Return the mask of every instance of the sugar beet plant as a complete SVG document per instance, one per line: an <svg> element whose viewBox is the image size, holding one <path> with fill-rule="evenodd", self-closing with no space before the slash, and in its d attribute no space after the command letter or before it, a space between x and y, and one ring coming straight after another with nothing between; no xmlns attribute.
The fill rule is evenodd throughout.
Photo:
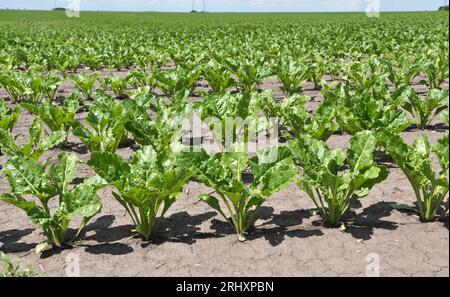
<svg viewBox="0 0 450 297"><path fill-rule="evenodd" d="M239 89L245 93L249 93L257 90L261 84L263 79L269 75L270 71L266 65L266 62L264 57L257 55L248 59L238 60L227 60L226 62L234 75L237 77L237 85Z"/></svg>
<svg viewBox="0 0 450 297"><path fill-rule="evenodd" d="M84 95L86 99L90 99L93 94L95 90L96 84L99 79L99 75L98 72L95 72L91 74L82 74L74 75L70 76L70 78L74 84L77 89Z"/></svg>
<svg viewBox="0 0 450 297"><path fill-rule="evenodd" d="M80 93L75 93L70 96L65 98L64 102L62 106L47 99L42 101L40 104L34 104L25 102L20 105L31 113L35 115L46 124L47 127L53 132L64 131L67 139L69 129L76 124L75 115L80 107Z"/></svg>
<svg viewBox="0 0 450 297"><path fill-rule="evenodd" d="M16 135L5 129L0 129L0 150L2 154L10 156L10 157L19 156L29 157L37 161L46 151L63 143L67 136L67 132L63 130L59 130L55 132L48 133L45 129L43 121L39 118L36 118L33 122L29 130L29 140L23 145L17 143Z"/></svg>
<svg viewBox="0 0 450 297"><path fill-rule="evenodd" d="M305 134L311 135L313 138L326 141L332 134L338 130L339 126L336 121L336 111L331 100L328 100L321 104L314 112L310 113L304 106L311 101L311 97L295 94L287 98L283 98L281 102L277 103L271 90L260 93L254 96L255 99L249 104L255 104L259 110L263 112L268 123L271 118L277 118L279 124L285 125L287 129L283 136L288 139L295 137L301 137Z"/></svg>
<svg viewBox="0 0 450 297"><path fill-rule="evenodd" d="M100 82L104 90L108 88L110 88L115 95L115 96L119 98L126 97L126 91L128 87L131 78L132 77L128 75L124 77L123 78L117 75L112 75L114 76L107 76L100 80Z"/></svg>
<svg viewBox="0 0 450 297"><path fill-rule="evenodd" d="M157 87L164 92L167 96L172 96L178 93L183 91L188 90L191 95L194 91L197 83L200 77L200 70L196 67L192 65L188 64L183 64L175 69L162 70L158 69L153 69L153 76L156 80Z"/></svg>
<svg viewBox="0 0 450 297"><path fill-rule="evenodd" d="M260 104L258 104L261 95L256 92L249 92L237 94L233 94L227 92L223 96L216 94L205 95L201 101L194 105L201 119L208 125L214 140L223 150L227 150L227 146L233 146L235 142L241 142L247 145L257 134L261 130L268 127L269 123L265 123L259 120L258 115Z"/></svg>
<svg viewBox="0 0 450 297"><path fill-rule="evenodd" d="M134 154L130 162L126 162L123 158L118 155L106 152L94 152L91 157L88 163L95 171L99 175L109 183L115 186L119 193L112 192L114 197L125 209L131 218L135 226L135 232L142 236L145 240L149 240L158 228L162 218L176 200L180 197L184 186L187 182L190 176L187 170L175 164L175 160L172 152L168 150L156 152L151 146L144 146L141 150Z"/></svg>
<svg viewBox="0 0 450 297"><path fill-rule="evenodd" d="M443 42L438 45L438 47L432 50L430 49L424 54L425 58L420 64L420 68L423 73L425 73L426 78L424 82L430 89L440 89L442 84L449 76L449 57L448 53L449 51L448 47L449 47L448 43Z"/></svg>
<svg viewBox="0 0 450 297"><path fill-rule="evenodd" d="M141 88L148 87L148 93L153 92L155 87L156 87L156 79L144 69L138 69L129 73L128 76L129 83L133 88L137 89Z"/></svg>
<svg viewBox="0 0 450 297"><path fill-rule="evenodd" d="M306 192L314 203L325 223L335 227L342 223L342 217L350 208L352 203L357 199L367 196L373 186L387 178L388 172L386 167L375 163L373 159L373 152L377 144L377 138L369 131L361 131L350 139L350 146L346 154L342 149L332 150L323 142L306 135L301 139L289 141L288 146L301 165L301 169L298 184L301 189Z"/></svg>
<svg viewBox="0 0 450 297"><path fill-rule="evenodd" d="M284 118L285 124L289 128L291 133L297 138L301 138L306 134L316 139L325 141L335 132L339 129L339 125L336 120L336 110L333 105L334 104L331 100L327 100L324 102L311 114L305 109L305 104L310 101L310 97L295 95L285 99L279 104L280 112L280 117Z"/></svg>
<svg viewBox="0 0 450 297"><path fill-rule="evenodd" d="M303 86L307 79L307 67L303 61L283 60L280 64L276 66L275 71L279 80L281 84L281 89L286 96L291 96L295 94L299 94L303 91Z"/></svg>
<svg viewBox="0 0 450 297"><path fill-rule="evenodd" d="M6 130L11 132L18 120L20 115L20 108L21 107L17 106L13 108L8 108L5 102L1 97L0 100L0 129Z"/></svg>
<svg viewBox="0 0 450 297"><path fill-rule="evenodd" d="M325 104L332 105L335 113L335 118L341 129L353 135L359 132L367 130L372 131L376 131L385 129L396 133L400 133L410 126L411 122L407 117L403 110L400 108L405 100L403 93L403 89L399 89L392 93L390 92L388 87L381 77L377 77L370 87L361 87L356 90L351 90L349 85L339 83L333 91L331 86L324 86L323 93L327 101L332 101Z"/></svg>
<svg viewBox="0 0 450 297"><path fill-rule="evenodd" d="M168 148L172 142L181 137L181 130L183 122L192 114L192 109L186 100L190 92L186 91L178 93L168 102L160 98L155 100L151 97L144 100L138 97L125 101L123 105L127 112L127 117L125 127L132 135L135 141L141 145L151 145L157 151L162 151ZM148 113L147 107L156 114L153 120Z"/></svg>
<svg viewBox="0 0 450 297"><path fill-rule="evenodd" d="M40 275L30 268L22 268L20 262L19 258L13 257L15 258L11 258L1 251L0 252L0 278L4 278L6 277L10 278L19 277L37 277Z"/></svg>
<svg viewBox="0 0 450 297"><path fill-rule="evenodd" d="M449 188L448 174L449 168L449 137L447 133L435 146L431 146L426 135L422 135L411 145L407 145L399 135L394 134L387 132L380 133L378 137L382 140L383 145L389 154L404 173L411 185L416 197L416 208L406 207L406 209L412 210L418 214L423 221L433 221L443 215L446 211L443 205L447 196ZM440 170L435 170L430 156L433 151L438 158L440 166ZM405 208L403 204L397 208Z"/></svg>
<svg viewBox="0 0 450 297"><path fill-rule="evenodd" d="M126 162L123 158L110 152L97 152L93 153L88 163L95 171L109 183L115 186L119 193L113 193L114 197L123 205L135 225L135 232L141 235L146 240L150 239L157 229L162 219L171 206L181 196L183 187L187 182L190 176L189 172L175 163L175 156L171 148L172 141L176 135L180 135L181 124L190 112L187 103L188 90L175 95L170 102L166 102L162 99L155 102L151 100L144 100L137 98L126 100L123 104L128 116L124 118L126 129L131 132L136 142L140 144L141 148L132 158L130 162ZM146 106L150 107L157 115L153 121L147 112Z"/></svg>
<svg viewBox="0 0 450 297"><path fill-rule="evenodd" d="M0 86L3 86L7 92L10 98L14 102L18 102L22 100L33 103L37 103L42 101L45 98L52 100L55 97L57 90L63 81L61 77L57 75L54 71L48 73L44 75L38 70L33 68L26 72L14 71L12 69L0 71Z"/></svg>
<svg viewBox="0 0 450 297"><path fill-rule="evenodd" d="M423 129L432 122L434 118L444 111L448 110L449 104L449 92L444 90L440 90L434 89L429 91L426 96L420 97L412 88L408 88L403 95L406 99L403 104L403 108L410 113L418 127L421 129Z"/></svg>
<svg viewBox="0 0 450 297"><path fill-rule="evenodd" d="M101 208L101 199L96 193L97 187L101 184L94 182L95 179L88 180L74 187L70 187L77 173L77 156L69 154L60 154L58 163L49 166L43 165L28 157L14 156L7 162L3 171L6 176L11 188L9 193L0 195L0 200L17 207L25 212L34 224L41 227L47 239L36 247L36 253L51 245L58 247L63 247L72 243L80 233L85 225ZM80 217L80 223L75 234L69 238L68 232L72 219ZM57 199L57 206L52 210L53 199ZM35 197L37 200L30 200L29 196Z"/></svg>
<svg viewBox="0 0 450 297"><path fill-rule="evenodd" d="M96 99L95 103L89 105L89 112L86 119L87 127L77 121L73 122L73 134L82 141L90 152L100 151L115 152L120 143L125 139L126 133L124 125L125 123L125 111L123 105L117 103L108 95L104 93L98 93L93 97Z"/></svg>
<svg viewBox="0 0 450 297"><path fill-rule="evenodd" d="M202 75L207 81L212 90L212 93L223 95L231 88L236 86L236 81L232 78L232 74L227 68L216 61L212 60L203 68Z"/></svg>
<svg viewBox="0 0 450 297"><path fill-rule="evenodd" d="M233 226L240 241L245 241L247 237L247 231L255 223L259 211L264 202L275 193L284 189L296 177L296 170L291 155L287 149L282 147L273 147L261 150L254 157L249 159L248 154L238 149L239 144L236 144L235 151L213 154L209 154L205 151L197 152L181 152L178 157L178 163L193 173L196 179L214 190L216 195L208 194L201 194L198 198L213 208L229 223ZM254 180L249 186L244 182L243 175L247 170L251 170Z"/></svg>

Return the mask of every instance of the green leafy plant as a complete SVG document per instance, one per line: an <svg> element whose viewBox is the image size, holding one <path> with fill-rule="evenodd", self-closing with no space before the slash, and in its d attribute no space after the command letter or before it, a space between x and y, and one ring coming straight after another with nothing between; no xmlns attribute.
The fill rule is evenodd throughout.
<svg viewBox="0 0 450 297"><path fill-rule="evenodd" d="M126 96L126 91L128 87L131 76L127 76L123 78L117 75L114 75L110 77L109 76L105 77L101 80L101 84L104 89L105 89L109 86L116 97L121 97L119 98Z"/></svg>
<svg viewBox="0 0 450 297"><path fill-rule="evenodd" d="M199 198L217 211L229 223L234 227L240 241L245 241L247 236L247 230L253 225L257 218L258 212L265 201L275 193L285 188L296 177L296 170L289 151L282 147L272 147L260 151L250 160L247 153L237 151L220 153L212 155L203 150L199 152L181 152L178 157L178 163L193 173L196 179L214 190L218 197L211 194L201 194ZM243 180L243 173L243 172L250 169L254 176L254 180L250 186L246 185Z"/></svg>
<svg viewBox="0 0 450 297"><path fill-rule="evenodd" d="M83 94L86 99L90 99L91 98L93 94L95 89L96 83L99 79L99 75L98 72L95 72L91 74L79 74L70 76L70 78L74 84L78 91L79 91Z"/></svg>
<svg viewBox="0 0 450 297"><path fill-rule="evenodd" d="M76 112L79 110L80 104L80 100L79 93L74 93L69 97L65 98L63 105L61 106L48 100L45 100L40 104L22 103L22 107L38 117L43 121L52 132L65 131L67 139L68 132L73 125L74 125Z"/></svg>
<svg viewBox="0 0 450 297"><path fill-rule="evenodd" d="M407 145L400 136L386 131L377 135L382 142L387 152L404 173L411 185L416 197L417 208L407 207L406 208L414 211L419 215L421 219L428 222L434 220L446 212L443 208L443 204L449 189L448 173L449 167L449 137L447 133L444 138L440 139L435 146L431 146L426 135L423 135L414 141L413 145ZM436 173L430 156L431 152L434 152L438 158L440 165L440 170ZM404 204L396 207L399 208L405 208Z"/></svg>
<svg viewBox="0 0 450 297"><path fill-rule="evenodd" d="M23 87L18 79L15 78L19 75L16 74L16 72L3 70L4 71L0 71L0 86L2 86L6 91L11 101L15 102L19 102L22 98L23 100L23 95L25 91Z"/></svg>
<svg viewBox="0 0 450 297"><path fill-rule="evenodd" d="M21 112L20 106L17 106L13 108L8 108L5 102L1 97L0 100L0 129L6 130L11 132L12 130L15 126L20 116L20 110Z"/></svg>
<svg viewBox="0 0 450 297"><path fill-rule="evenodd" d="M323 93L326 99L325 101L330 100L329 106L333 106L336 113L336 121L343 130L353 135L359 132L367 130L376 131L385 129L396 133L400 133L410 126L411 122L407 117L403 110L400 108L406 98L402 96L403 90L400 89L391 94L385 83L377 84L367 89L362 88L352 92L349 85L339 84L332 91L330 86L324 86Z"/></svg>
<svg viewBox="0 0 450 297"><path fill-rule="evenodd" d="M283 105L279 103L275 98L272 90L269 89L264 91L260 93L254 93L254 102L251 103L257 103L257 109L258 109L263 112L267 120L271 118L277 118L275 117L281 118L282 116L281 110ZM285 100L283 99L282 103Z"/></svg>
<svg viewBox="0 0 450 297"><path fill-rule="evenodd" d="M189 91L189 94L193 94L200 76L200 72L197 67L194 67L190 65L183 64L174 69L162 70L158 69L154 69L153 75L157 82L157 87L163 91L166 95L170 97L180 92L187 90Z"/></svg>
<svg viewBox="0 0 450 297"><path fill-rule="evenodd" d="M329 59L317 53L316 52L313 56L312 61L313 62L308 65L307 66L306 75L309 80L313 82L314 88L315 89L319 89L321 80L322 80L322 77L326 74L328 65L331 65L333 62Z"/></svg>
<svg viewBox="0 0 450 297"><path fill-rule="evenodd" d="M269 123L261 123L258 117L259 107L258 101L259 95L257 92L250 92L235 94L228 92L224 96L213 94L204 96L202 101L198 103L194 106L200 117L209 127L214 139L223 149L227 149L227 146L234 145L234 142L244 142L246 145L260 131L267 128Z"/></svg>
<svg viewBox="0 0 450 297"><path fill-rule="evenodd" d="M325 223L335 227L342 223L342 217L349 210L352 202L369 194L371 188L378 183L386 179L389 173L385 166L377 165L373 159L373 152L377 144L377 138L369 131L361 131L350 139L350 146L346 155L342 149L330 150L326 144L307 135L300 139L288 141L288 146L302 167L298 185L301 189L305 191L314 203Z"/></svg>
<svg viewBox="0 0 450 297"><path fill-rule="evenodd" d="M156 80L153 75L142 69L138 69L138 70L133 71L128 74L128 80L130 85L135 89L148 87L148 91L149 93L153 92L156 86Z"/></svg>
<svg viewBox="0 0 450 297"><path fill-rule="evenodd" d="M137 103L140 106L144 108L149 108L152 106L154 99L155 101L155 96L152 92L150 87L148 86L144 86L146 87L140 87L130 93L130 99Z"/></svg>
<svg viewBox="0 0 450 297"><path fill-rule="evenodd" d="M22 100L33 103L39 103L45 98L52 100L55 96L58 88L62 82L62 78L58 76L55 72L50 72L46 74L42 74L35 69L31 69L27 72L9 71L5 72L5 71L0 72L0 83L5 89L13 102L18 102Z"/></svg>
<svg viewBox="0 0 450 297"><path fill-rule="evenodd" d="M55 64L50 66L49 69L55 69L66 75L68 71L76 72L80 65L80 57L77 55L72 53L72 54L67 52L67 50L62 50L58 52L50 52L51 57L50 55L49 61L52 61L52 63Z"/></svg>
<svg viewBox="0 0 450 297"><path fill-rule="evenodd" d="M280 105L280 114L284 119L287 126L296 138L302 138L305 133L316 139L325 141L335 132L339 129L339 125L336 120L336 112L332 100L327 100L324 102L311 114L305 109L305 104L309 102L310 98L305 96L295 95L288 98L285 98Z"/></svg>
<svg viewBox="0 0 450 297"><path fill-rule="evenodd" d="M114 99L105 94L98 94L95 103L89 106L89 112L86 119L86 123L88 127L83 126L80 122L75 122L73 125L73 134L80 139L90 152L102 151L103 152L115 152L120 143L123 141L126 136L126 131L124 126L126 117L124 108L121 104L117 104Z"/></svg>
<svg viewBox="0 0 450 297"><path fill-rule="evenodd" d="M188 172L175 164L172 152L168 150L156 152L151 146L144 146L142 149L135 153L129 163L118 155L104 152L96 152L92 154L88 163L94 170L99 175L109 183L115 186L119 193L113 192L113 196L125 209L131 218L136 227L134 231L147 240L154 234L161 220L174 202L179 198L182 193L183 188L190 176Z"/></svg>
<svg viewBox="0 0 450 297"><path fill-rule="evenodd" d="M441 43L437 49L433 49L426 53L426 58L420 64L420 68L423 73L425 73L426 79L422 82L427 85L429 89L441 89L441 85L449 76L449 66L448 44Z"/></svg>
<svg viewBox="0 0 450 297"><path fill-rule="evenodd" d="M212 60L204 67L202 73L212 90L212 93L218 94L223 96L229 88L236 86L236 82L232 77L232 73L225 67L220 64L216 61Z"/></svg>
<svg viewBox="0 0 450 297"><path fill-rule="evenodd" d="M9 257L4 253L0 251L0 263L3 263L4 268L4 272L0 272L0 277L35 277L39 276L37 273L30 268L22 269L20 265L19 260L16 258L11 258Z"/></svg>
<svg viewBox="0 0 450 297"><path fill-rule="evenodd" d="M425 97L420 96L411 88L404 92L404 96L407 98L405 103L403 104L403 108L411 114L418 127L421 129L423 129L432 122L434 118L442 112L448 110L449 102L449 92L444 90L438 90L434 89L429 91Z"/></svg>
<svg viewBox="0 0 450 297"><path fill-rule="evenodd" d="M67 154L60 154L58 163L51 165L47 168L31 158L19 156L15 156L8 161L3 171L6 176L11 188L10 193L0 195L0 200L17 207L25 212L34 224L42 228L47 239L36 247L36 252L40 252L48 246L62 247L66 244L70 245L79 235L83 228L90 219L101 210L101 199L96 193L98 185L86 181L72 188L70 186L77 174L77 156ZM79 216L81 220L75 235L68 239L68 231L71 220ZM59 201L57 207L52 210L49 202L55 198ZM27 200L29 194L37 199L38 204L33 200Z"/></svg>
<svg viewBox="0 0 450 297"><path fill-rule="evenodd" d="M332 101L328 100L322 103L314 112L308 112L304 105L311 101L310 97L297 94L283 99L279 102L276 101L271 90L267 90L256 95L255 98L259 110L263 112L268 122L272 119L278 119L279 128L285 126L289 129L284 131L283 136L289 140L292 136L301 137L306 133L317 139L326 141L332 134L338 130L339 126L335 120L336 114Z"/></svg>
<svg viewBox="0 0 450 297"><path fill-rule="evenodd" d="M281 89L286 96L291 96L295 94L299 94L303 91L303 86L307 79L307 72L308 68L305 64L299 61L288 60L284 60L277 66L275 71L278 78L281 84Z"/></svg>
<svg viewBox="0 0 450 297"><path fill-rule="evenodd" d="M384 65L385 64L389 79L393 84L396 88L400 88L405 85L409 85L413 78L420 73L420 67L418 59L417 61L417 56L409 54L405 54L402 52L392 52L393 57L388 58L383 61Z"/></svg>
<svg viewBox="0 0 450 297"><path fill-rule="evenodd" d="M239 61L227 60L227 63L232 72L237 78L237 84L240 89L245 93L253 92L257 90L261 84L264 77L269 76L264 66L266 60L262 57L255 57L248 59L243 59Z"/></svg>
<svg viewBox="0 0 450 297"><path fill-rule="evenodd" d="M380 87L383 92L382 96L385 95L387 87L387 80L389 76L378 57L374 55L367 58L359 60L355 60L345 65L346 70L344 75L342 78L347 86L351 89L358 91L363 91L370 94L374 92L375 97L380 90Z"/></svg>
<svg viewBox="0 0 450 297"><path fill-rule="evenodd" d="M449 126L449 112L448 110L443 112L442 113L442 119L444 123L448 126Z"/></svg>
<svg viewBox="0 0 450 297"><path fill-rule="evenodd" d="M56 131L49 134L44 129L42 119L36 118L33 122L29 130L29 139L27 143L22 146L16 144L16 137L10 132L0 128L0 149L2 153L11 157L19 156L29 157L37 161L46 151L59 145L65 141L67 134L67 132L63 130Z"/></svg>
<svg viewBox="0 0 450 297"><path fill-rule="evenodd" d="M192 110L191 106L187 104L187 100L189 93L186 91L176 94L169 103L161 98L154 103L150 103L149 107L156 115L154 119L150 117L147 111L146 106L135 99L125 101L123 105L127 113L127 119L124 127L132 134L135 141L141 145L151 145L157 151L162 151L170 146L173 141L181 137L183 125L184 121L192 114Z"/></svg>

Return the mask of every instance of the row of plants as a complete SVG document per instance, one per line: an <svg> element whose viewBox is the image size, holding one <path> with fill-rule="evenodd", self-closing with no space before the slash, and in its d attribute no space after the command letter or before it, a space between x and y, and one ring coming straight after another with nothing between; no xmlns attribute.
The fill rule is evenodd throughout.
<svg viewBox="0 0 450 297"><path fill-rule="evenodd" d="M255 91L259 89L263 81L272 77L278 79L281 89L285 96L291 96L302 92L306 82L311 82L315 89L321 89L321 79L328 74L332 80L341 79L352 88L362 88L374 83L370 80L382 77L398 90L402 90L412 82L416 76L422 75L425 79L421 82L432 90L439 89L448 77L448 59L441 58L442 64L437 67L426 59L411 66L411 61L404 59L398 62L398 57L382 58L375 56L348 61L343 61L328 63L320 63L307 57L302 56L298 58L288 57L280 57L271 61L266 61L262 58L256 62L252 60L238 60L232 59L218 61L214 59L189 63L179 63L172 67L165 69L153 66L133 70L123 77L117 75L100 77L99 72L75 74L59 74L55 71L45 72L42 66L35 66L25 71L16 69L8 65L0 68L0 86L5 89L10 99L14 102L26 101L30 103L39 103L45 98L54 99L61 84L69 79L75 87L86 99L90 99L97 88L111 91L118 97L127 97L130 88L135 89L142 87L148 87L152 92L157 88L167 96L172 96L182 90L189 90L191 94L206 92L197 89L198 83L203 80L207 82L212 93L223 95L230 89L235 88L243 92ZM445 49L440 52L445 56Z"/></svg>
<svg viewBox="0 0 450 297"><path fill-rule="evenodd" d="M97 90L111 92L118 98L129 98L129 96L145 96L146 92L156 94L156 88L162 91L165 96L172 97L187 90L191 97L196 91L202 98L215 95L224 96L236 86L241 93L248 93L260 91L259 86L262 81L262 77L257 79L251 75L246 77L240 77L237 84L233 77L234 75L216 63L217 68L211 68L201 73L198 67L184 64L176 68L163 71L159 70L149 73L143 70L136 70L122 78L118 76L100 78L99 73L72 75L70 78L79 92L64 100L64 111L71 118L81 103L81 99L91 100ZM394 107L400 106L413 117L416 125L422 129L429 125L437 115L448 108L448 90L439 88L448 76L448 71L440 76L437 82L432 83L432 75L427 81L429 86L435 85L438 87L428 89L425 98L409 84L419 72L412 72L402 79L393 79L391 73L402 76L403 72L388 72L385 68L379 67L379 62L377 58L373 57L368 60L356 63L357 67L349 66L348 72L340 73L341 83L337 86L338 92L329 92L329 83L321 82L322 93L326 96L336 97L334 103L341 106L335 109L343 113L353 107L354 96L362 96L361 101L383 102L391 116L397 116L391 113ZM64 81L54 73L43 74L33 71L30 79L24 84L16 75L31 75L27 73L11 72L0 78L0 86L3 86L12 101L17 102L34 114L41 114L41 118L52 109L56 109L51 103L55 98L58 87ZM280 86L287 98L300 93L307 79L299 78L291 71L279 75ZM276 116L281 107L268 97L267 105L262 107L268 115ZM197 86L200 79L206 79L209 89L198 91ZM53 122L50 126L53 131L61 128L61 126L56 127ZM409 125L403 115L399 115L403 123ZM394 91L389 87L393 84ZM302 71L300 66L296 71ZM347 130L353 130L347 126ZM380 98L370 98L375 96Z"/></svg>
<svg viewBox="0 0 450 297"><path fill-rule="evenodd" d="M231 224L242 242L258 216L258 211L267 199L294 182L310 197L326 225L336 227L344 224L342 217L351 208L354 201L368 195L371 188L388 177L389 170L374 157L375 150L390 156L405 174L416 196L417 205L414 209L423 221L432 221L446 213L443 205L448 193L448 133L432 147L424 134L411 145L406 144L399 134L411 125L411 121L405 114L405 105L419 111L422 105L432 108L427 116L435 116L444 110L429 103L437 92L448 101L448 91L433 91L428 96L411 99L411 90L390 93L386 81L381 77L372 84L352 90L345 84L323 85L324 102L311 114L304 106L311 98L298 95L288 97L277 103L271 91L217 94L204 94L201 101L189 102L190 90L179 92L167 100L163 97L156 97L146 88L140 89L122 103L100 89L94 93L90 101L83 100L78 92L66 98L61 106L47 99L35 104L25 102L20 105L37 116L30 129L29 141L23 145L17 144L12 130L21 110L21 106L10 109L2 102L0 137L0 150L9 157L2 170L11 186L10 192L0 196L0 200L13 205L25 211L33 223L42 229L47 239L35 248L39 252L50 245L62 247L73 242L91 218L101 211L102 199L96 192L107 185L114 185L113 197L124 207L135 227L134 231L147 240L151 238L165 214L182 195L184 186L191 180L196 180L213 189L213 193L199 195L199 199L213 208ZM283 136L288 140L286 146L268 146L251 155L241 148L250 141L248 133L238 134L236 129L232 146L220 153L178 150L171 144L182 136L184 121L192 116L195 110L203 120L214 116L223 130L229 118L257 118L262 115L279 118L279 123L287 128ZM65 145L69 131L81 140L91 154L87 163L96 174L73 186L80 161L75 154L62 153L55 162L50 159L42 161L42 155L49 149ZM326 143L332 133L345 133L352 135L348 149L330 149ZM130 137L141 147L130 159L126 160L117 153L117 147ZM82 107L88 110L85 123L75 120L75 115ZM68 229L72 220L80 224L73 238L68 238ZM431 152L439 159L440 169L433 167ZM245 183L244 174L252 174L252 183ZM224 144L224 135L220 135L219 143ZM448 126L448 111L443 116Z"/></svg>

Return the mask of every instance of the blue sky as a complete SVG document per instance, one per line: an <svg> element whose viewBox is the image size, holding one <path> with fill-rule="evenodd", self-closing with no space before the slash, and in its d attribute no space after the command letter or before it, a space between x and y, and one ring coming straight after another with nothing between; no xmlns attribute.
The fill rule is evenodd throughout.
<svg viewBox="0 0 450 297"><path fill-rule="evenodd" d="M414 11L435 10L449 0L440 0L205 0L207 10L221 12L227 11L234 12L238 11L247 12L251 11L258 12L301 11L299 12L326 11L365 11L369 2L374 1L380 1L380 6L382 11ZM192 0L80 0L81 4L81 10L135 11L189 11L192 6ZM0 8L21 9L49 9L53 8L55 4L55 0L0 0ZM196 5L194 9L202 10L202 4L203 0L195 0ZM65 7L66 0L56 0L57 7Z"/></svg>

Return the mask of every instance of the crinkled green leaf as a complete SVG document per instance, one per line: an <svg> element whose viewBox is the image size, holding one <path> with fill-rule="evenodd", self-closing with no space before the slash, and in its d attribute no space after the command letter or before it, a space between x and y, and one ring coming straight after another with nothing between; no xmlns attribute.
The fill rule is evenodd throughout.
<svg viewBox="0 0 450 297"><path fill-rule="evenodd" d="M15 142L14 135L8 131L4 129L0 129L0 150L3 154L11 156L14 156L20 149L16 144Z"/></svg>
<svg viewBox="0 0 450 297"><path fill-rule="evenodd" d="M96 194L96 190L92 187L81 184L63 196L63 200L67 207L67 211L70 218L76 215L79 215L85 218L91 218L101 210L102 203L101 202L101 198Z"/></svg>
<svg viewBox="0 0 450 297"><path fill-rule="evenodd" d="M97 174L110 183L114 183L130 173L130 167L119 155L103 152L93 152L90 159L87 164L92 167Z"/></svg>
<svg viewBox="0 0 450 297"><path fill-rule="evenodd" d="M0 201L2 201L9 204L17 207L21 209L26 212L30 211L32 208L36 207L36 206L35 202L25 200L24 198L17 194L11 193L6 194L0 195Z"/></svg>
<svg viewBox="0 0 450 297"><path fill-rule="evenodd" d="M11 186L13 193L20 194L32 194L41 198L54 195L54 191L51 187L49 178L45 172L45 169L36 161L27 157L16 156L11 158L7 163L4 169L4 171Z"/></svg>
<svg viewBox="0 0 450 297"><path fill-rule="evenodd" d="M440 164L441 168L441 175L444 175L448 173L449 165L449 136L447 133L442 139L438 140L438 142L433 148L433 152L435 152L439 159Z"/></svg>
<svg viewBox="0 0 450 297"><path fill-rule="evenodd" d="M182 166L187 169L192 171L195 175L195 177L208 186L215 188L222 183L226 182L231 176L231 172L225 171L219 159L210 156L203 150L200 152L184 152L180 153L177 157L177 162Z"/></svg>
<svg viewBox="0 0 450 297"><path fill-rule="evenodd" d="M375 136L369 131L364 131L357 134L351 138L350 143L350 147L348 151L348 161L350 168L353 172L360 172L369 167L374 166L373 156L373 152L377 144L377 140Z"/></svg>
<svg viewBox="0 0 450 297"><path fill-rule="evenodd" d="M226 218L226 216L222 210L220 206L219 200L213 196L204 194L200 194L199 197L200 200L207 203L210 207L214 209L221 215L225 218Z"/></svg>
<svg viewBox="0 0 450 297"><path fill-rule="evenodd" d="M48 150L57 146L62 143L66 140L67 132L62 130L61 131L57 131L52 133L47 137L40 142L39 148L44 151Z"/></svg>
<svg viewBox="0 0 450 297"><path fill-rule="evenodd" d="M70 184L76 176L77 172L77 159L76 155L72 154L67 154L63 153L58 156L59 159L59 163L52 165L49 170L49 174L52 179L56 184L58 188L61 192L61 194L65 192Z"/></svg>

